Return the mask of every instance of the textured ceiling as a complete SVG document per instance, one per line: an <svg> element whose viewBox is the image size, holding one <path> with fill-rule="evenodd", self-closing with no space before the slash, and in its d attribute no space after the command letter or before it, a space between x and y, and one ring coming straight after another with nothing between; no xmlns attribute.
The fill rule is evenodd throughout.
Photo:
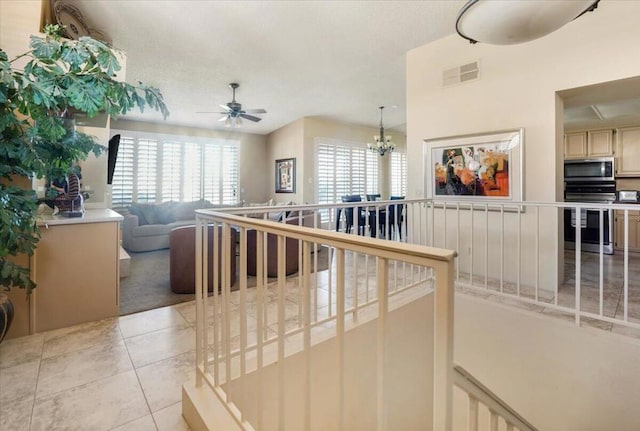
<svg viewBox="0 0 640 431"><path fill-rule="evenodd" d="M640 124L640 77L630 78L561 91L559 95L563 100L565 108L564 112L565 128L569 130L616 127Z"/></svg>
<svg viewBox="0 0 640 431"><path fill-rule="evenodd" d="M384 110L384 126L403 128L405 121L405 52L455 32L455 17L465 1L172 1L63 0L77 6L90 27L98 29L109 37L114 46L127 52L127 81L139 81L160 87L171 113L168 123L209 128L223 128L216 114L196 114L197 111L219 111L218 105L231 101L230 81L241 83L235 98L245 109L265 108L268 112L259 123L244 122L242 132L265 134L305 116L315 116L355 124L377 126L379 119L378 106L398 107ZM163 121L158 114L134 112L125 117L147 121Z"/></svg>

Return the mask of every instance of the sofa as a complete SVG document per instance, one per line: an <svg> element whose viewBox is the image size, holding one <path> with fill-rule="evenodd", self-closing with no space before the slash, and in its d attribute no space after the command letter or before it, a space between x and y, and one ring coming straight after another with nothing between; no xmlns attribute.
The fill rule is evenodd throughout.
<svg viewBox="0 0 640 431"><path fill-rule="evenodd" d="M123 215L122 230L122 242L125 249L131 252L143 252L169 248L169 235L172 230L178 227L191 225L195 225L195 210L202 209L234 207L231 205L215 205L206 200L199 200L191 202L176 202L172 201L159 204L132 204Z"/></svg>

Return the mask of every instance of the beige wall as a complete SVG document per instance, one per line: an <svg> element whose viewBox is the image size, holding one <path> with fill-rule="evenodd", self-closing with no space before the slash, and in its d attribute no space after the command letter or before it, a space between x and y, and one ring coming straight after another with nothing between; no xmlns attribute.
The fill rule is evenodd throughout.
<svg viewBox="0 0 640 431"><path fill-rule="evenodd" d="M429 430L432 423L433 383L433 295L429 294L388 312L386 320L384 371L384 395L387 402L385 430ZM377 358L377 319L356 326L346 333L344 345L344 430L376 430ZM337 399L339 384L337 369L338 359L338 341L333 337L312 347L309 372L311 389L310 412L312 430L340 430ZM304 430L303 422L305 361L303 352L287 356L283 364L285 393L285 429ZM263 390L263 430L278 430L278 364L269 364L260 373ZM257 391L252 388L244 399L239 396L241 387L257 388L257 372L248 372L245 378L234 379L230 392L234 401L252 423L256 423ZM267 348L266 358L270 358L273 351Z"/></svg>
<svg viewBox="0 0 640 431"><path fill-rule="evenodd" d="M456 295L455 344L454 360L540 430L569 431L637 430L640 423L640 412L637 407L640 390L640 340L609 333L595 328L577 328L570 322L463 295ZM462 403L454 402L454 429L468 429L459 425L466 425L464 411L467 406L467 399Z"/></svg>
<svg viewBox="0 0 640 431"><path fill-rule="evenodd" d="M265 161L267 173L267 194L268 198L278 202L292 201L296 203L303 203L303 198L305 185L303 164L304 160L303 153L303 118L278 129L267 136L267 156ZM296 158L295 193L275 193L275 160L286 158Z"/></svg>
<svg viewBox="0 0 640 431"><path fill-rule="evenodd" d="M455 34L411 51L407 55L407 105L408 181L409 197L422 197L429 191L425 179L427 162L424 157L428 150L422 140L458 135L524 127L524 198L529 201L562 201L563 120L562 103L556 91L640 75L640 57L634 54L640 41L640 34L637 30L637 18L640 14L640 2L608 1L601 3L596 11L586 15L542 39L514 46L471 45ZM555 257L558 247L562 248L561 233L557 215L551 215L540 224L546 227L541 247L541 266L549 269L550 277L541 280L543 285L553 283L551 274L558 274L559 268ZM442 88L442 71L478 59L481 71L479 80L446 88ZM533 247L528 247L523 253L522 262L534 262Z"/></svg>
<svg viewBox="0 0 640 431"><path fill-rule="evenodd" d="M304 165L304 180L306 184L304 195L305 202L316 202L316 197L315 180L316 176L315 143L315 138L329 138L353 142L360 142L365 144L373 141L373 137L380 134L378 128L369 127L331 121L310 117L304 117L304 152L305 156ZM383 197L388 197L389 191L387 185L389 181L389 157L381 157L379 182L380 190ZM391 135L399 150L403 150L406 146L405 134L386 131Z"/></svg>
<svg viewBox="0 0 640 431"><path fill-rule="evenodd" d="M10 60L16 56L25 52L28 50L29 36L39 32L41 5L41 0L2 0L0 3L0 46L7 54Z"/></svg>
<svg viewBox="0 0 640 431"><path fill-rule="evenodd" d="M315 186L316 176L315 143L316 138L327 138L361 143L365 144L373 141L373 137L379 134L379 130L375 128L333 121L312 117L304 117L269 134L267 138L268 148L268 163L271 163L271 167L267 167L270 183L266 186L271 188L270 197L277 201L292 200L298 203L315 203L317 199ZM276 159L296 156L296 194L274 194L274 164ZM381 194L385 197L389 195L389 157L382 157L381 161L379 183ZM406 147L406 138L403 133L386 130L400 151L404 151Z"/></svg>
<svg viewBox="0 0 640 431"><path fill-rule="evenodd" d="M91 197L85 201L85 208L106 208L111 206L110 188L107 184L107 169L108 151L105 151L97 157L92 153L88 156L86 160L79 162L82 172L82 188L93 193ZM107 120L107 127L77 127L78 131L95 137L100 145L107 147L110 136L110 131Z"/></svg>
<svg viewBox="0 0 640 431"><path fill-rule="evenodd" d="M525 127L525 195L527 200L555 201L559 196L557 183L561 182L562 140L557 140L556 127L557 117L555 91L640 75L640 57L631 54L640 41L636 18L640 12L640 2L606 1L595 12L587 14L547 37L524 44L513 46L472 45L455 35L410 51L407 58L407 94L409 158L409 188L413 197L425 191L422 140L447 136ZM480 60L481 78L477 81L442 89L442 71L475 59Z"/></svg>
<svg viewBox="0 0 640 431"><path fill-rule="evenodd" d="M249 202L263 202L268 200L267 175L267 168L273 167L264 163L267 158L267 136L229 131L220 131L201 128L186 127L160 123L152 123L124 120L111 120L111 130L127 130L131 131L170 134L183 136L206 137L222 139L240 140L240 199Z"/></svg>

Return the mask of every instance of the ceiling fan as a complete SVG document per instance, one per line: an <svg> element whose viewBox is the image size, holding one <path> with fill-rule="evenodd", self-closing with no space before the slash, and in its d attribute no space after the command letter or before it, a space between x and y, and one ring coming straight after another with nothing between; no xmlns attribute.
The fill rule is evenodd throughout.
<svg viewBox="0 0 640 431"><path fill-rule="evenodd" d="M239 85L238 83L230 83L229 86L233 92L233 100L225 105L219 105L224 111L210 112L197 112L200 113L214 113L225 114L218 121L223 122L226 127L234 126L239 127L242 123L243 118L250 121L257 122L261 121L261 118L248 114L265 114L267 111L263 109L249 109L243 110L241 104L235 101L235 92Z"/></svg>

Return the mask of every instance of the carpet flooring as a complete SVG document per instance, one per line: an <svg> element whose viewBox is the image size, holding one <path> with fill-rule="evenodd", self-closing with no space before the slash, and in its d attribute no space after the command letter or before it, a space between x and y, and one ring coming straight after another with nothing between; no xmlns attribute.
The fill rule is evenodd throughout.
<svg viewBox="0 0 640 431"><path fill-rule="evenodd" d="M130 276L120 279L120 315L125 315L171 305L195 299L195 294L176 294L171 291L169 279L169 249L137 253L129 252L130 258ZM318 261L319 271L328 269L327 250L326 246L319 249ZM255 286L255 277L248 277L248 287Z"/></svg>
<svg viewBox="0 0 640 431"><path fill-rule="evenodd" d="M194 294L175 294L170 290L169 275L169 249L155 251L136 253L129 252L130 258L130 276L120 279L120 315L125 315L137 312L171 305L195 299Z"/></svg>

